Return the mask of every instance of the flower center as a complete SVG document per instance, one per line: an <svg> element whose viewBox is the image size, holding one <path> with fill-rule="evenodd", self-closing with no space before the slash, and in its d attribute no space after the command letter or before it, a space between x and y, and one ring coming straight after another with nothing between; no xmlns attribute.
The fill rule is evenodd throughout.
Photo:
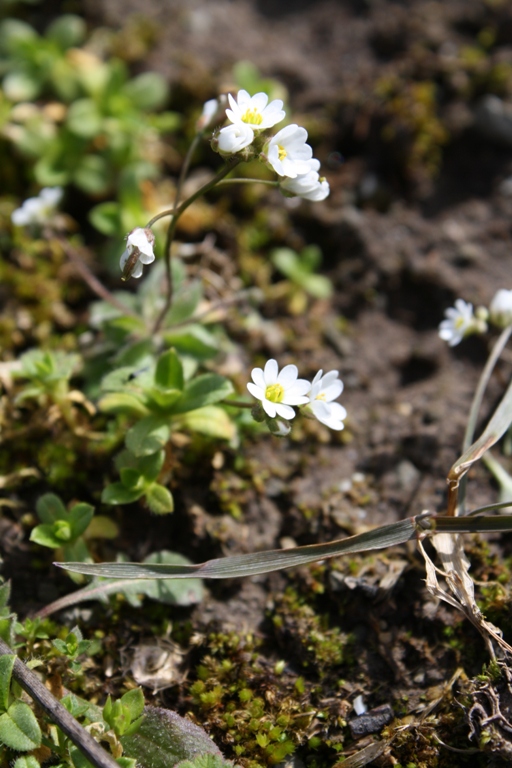
<svg viewBox="0 0 512 768"><path fill-rule="evenodd" d="M248 108L242 116L242 121L249 124L254 125L260 125L263 121L261 114L256 108Z"/></svg>
<svg viewBox="0 0 512 768"><path fill-rule="evenodd" d="M283 399L285 392L281 384L276 383L271 385L267 386L265 393L265 398L270 401L274 403L280 403Z"/></svg>
<svg viewBox="0 0 512 768"><path fill-rule="evenodd" d="M320 392L316 397L315 399L317 400L326 401L326 397L324 392Z"/></svg>
<svg viewBox="0 0 512 768"><path fill-rule="evenodd" d="M287 153L284 147L280 145L278 145L278 156L280 161L282 161L287 157Z"/></svg>
<svg viewBox="0 0 512 768"><path fill-rule="evenodd" d="M460 316L456 318L454 325L456 329L460 329L464 326L465 322L465 319L461 316Z"/></svg>

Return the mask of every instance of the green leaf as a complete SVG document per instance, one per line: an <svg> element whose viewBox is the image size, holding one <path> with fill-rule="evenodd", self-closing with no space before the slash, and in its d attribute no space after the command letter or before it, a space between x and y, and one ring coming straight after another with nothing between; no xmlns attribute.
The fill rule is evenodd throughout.
<svg viewBox="0 0 512 768"><path fill-rule="evenodd" d="M126 435L126 447L137 457L143 457L157 452L165 446L169 439L170 431L168 424L162 421L162 417L156 416L149 416L144 418L131 428Z"/></svg>
<svg viewBox="0 0 512 768"><path fill-rule="evenodd" d="M8 608L10 599L11 587L10 582L6 582L0 585L0 611L3 609Z"/></svg>
<svg viewBox="0 0 512 768"><path fill-rule="evenodd" d="M132 79L124 86L123 91L138 110L147 111L155 110L163 106L167 100L168 96L168 87L167 82L160 74L153 72L146 72Z"/></svg>
<svg viewBox="0 0 512 768"><path fill-rule="evenodd" d="M144 488L144 478L139 470L128 467L124 467L120 469L120 475L121 481L126 488L130 490L136 490Z"/></svg>
<svg viewBox="0 0 512 768"><path fill-rule="evenodd" d="M78 503L72 507L69 513L69 521L71 526L73 538L76 538L84 533L88 527L94 515L94 507L85 503Z"/></svg>
<svg viewBox="0 0 512 768"><path fill-rule="evenodd" d="M218 352L219 344L215 338L204 326L197 324L191 324L182 329L164 331L164 338L166 343L170 346L175 347L178 353L189 355L200 360L205 360L215 356Z"/></svg>
<svg viewBox="0 0 512 768"><path fill-rule="evenodd" d="M45 33L45 37L55 42L63 50L78 46L85 40L87 29L85 21L79 16L72 14L63 14L50 24Z"/></svg>
<svg viewBox="0 0 512 768"><path fill-rule="evenodd" d="M146 717L136 734L121 737L125 755L136 758L141 765L151 765L151 768L173 768L180 760L193 760L196 756L206 753L222 757L220 751L202 728L168 710L150 707L146 707L144 711Z"/></svg>
<svg viewBox="0 0 512 768"><path fill-rule="evenodd" d="M130 490L125 487L123 483L118 482L107 485L102 492L101 501L106 504L121 505L132 503L139 499L144 493L144 489L136 490Z"/></svg>
<svg viewBox="0 0 512 768"><path fill-rule="evenodd" d="M172 306L166 317L166 326L170 328L178 323L182 323L191 318L198 306L203 294L202 283L198 280L194 280L179 290L173 300Z"/></svg>
<svg viewBox="0 0 512 768"><path fill-rule="evenodd" d="M163 391L156 387L145 389L145 396L147 408L156 414L167 415L172 412L172 407L177 400L182 396L182 390L175 389Z"/></svg>
<svg viewBox="0 0 512 768"><path fill-rule="evenodd" d="M101 233L108 236L113 236L117 235L120 229L121 219L121 210L119 202L109 201L94 206L89 212L88 217L91 224Z"/></svg>
<svg viewBox="0 0 512 768"><path fill-rule="evenodd" d="M22 751L28 751L36 748L41 745L41 731L35 715L26 703L19 701L15 701L8 709L5 713L0 716L0 742L15 750Z"/></svg>
<svg viewBox="0 0 512 768"><path fill-rule="evenodd" d="M12 101L16 102L29 101L38 97L41 88L41 82L28 72L16 71L6 74L3 80L2 87L6 97Z"/></svg>
<svg viewBox="0 0 512 768"><path fill-rule="evenodd" d="M185 414L180 417L180 423L188 430L211 437L230 441L236 436L236 429L234 424L224 409L217 406L206 406Z"/></svg>
<svg viewBox="0 0 512 768"><path fill-rule="evenodd" d="M190 760L183 760L176 764L175 768L233 768L233 764L229 761L227 761L222 757L217 755L206 753L208 754L200 754Z"/></svg>
<svg viewBox="0 0 512 768"><path fill-rule="evenodd" d="M36 757L31 755L27 756L22 756L17 758L13 765L13 768L40 768L40 764Z"/></svg>
<svg viewBox="0 0 512 768"><path fill-rule="evenodd" d="M121 414L143 418L148 415L148 409L141 401L139 396L134 394L118 392L105 394L99 401L98 406L99 410L104 413Z"/></svg>
<svg viewBox="0 0 512 768"><path fill-rule="evenodd" d="M27 756L22 756L17 758L14 763L12 768L40 768L40 764L36 757L31 755Z"/></svg>
<svg viewBox="0 0 512 768"><path fill-rule="evenodd" d="M204 374L196 377L190 382L186 386L182 396L171 409L171 413L183 413L216 403L224 399L234 391L231 382L224 377L217 374Z"/></svg>
<svg viewBox="0 0 512 768"><path fill-rule="evenodd" d="M109 189L112 183L112 171L105 158L99 155L94 155L90 154L82 157L73 174L73 181L80 189L88 194L95 195L105 194Z"/></svg>
<svg viewBox="0 0 512 768"><path fill-rule="evenodd" d="M56 494L47 493L39 498L36 504L36 509L39 519L44 523L52 523L59 519L65 519L68 513L60 498Z"/></svg>
<svg viewBox="0 0 512 768"><path fill-rule="evenodd" d="M128 709L132 723L142 715L144 708L144 696L141 688L137 688L129 691L122 696L120 700L122 705Z"/></svg>
<svg viewBox="0 0 512 768"><path fill-rule="evenodd" d="M145 492L146 501L150 510L156 514L167 514L174 511L174 501L172 495L168 489L158 483L154 483L148 487Z"/></svg>
<svg viewBox="0 0 512 768"><path fill-rule="evenodd" d="M182 390L184 385L183 367L175 349L169 349L160 356L157 363L154 380L156 385L163 390Z"/></svg>
<svg viewBox="0 0 512 768"><path fill-rule="evenodd" d="M30 534L30 540L40 545L54 549L61 547L65 539L57 537L54 524L42 524L35 527Z"/></svg>
<svg viewBox="0 0 512 768"><path fill-rule="evenodd" d="M0 657L0 709L3 711L7 711L9 704L9 698L12 672L16 656L7 654Z"/></svg>

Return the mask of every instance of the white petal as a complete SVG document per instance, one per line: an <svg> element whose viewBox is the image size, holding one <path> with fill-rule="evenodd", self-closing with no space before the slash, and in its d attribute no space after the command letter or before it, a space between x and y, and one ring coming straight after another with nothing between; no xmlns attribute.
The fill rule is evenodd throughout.
<svg viewBox="0 0 512 768"><path fill-rule="evenodd" d="M266 386L264 374L263 370L260 368L254 368L251 373L251 377L255 384L264 390Z"/></svg>
<svg viewBox="0 0 512 768"><path fill-rule="evenodd" d="M326 401L329 402L336 399L342 393L343 389L343 384L341 380L337 380L337 381L327 387L322 389L322 392Z"/></svg>
<svg viewBox="0 0 512 768"><path fill-rule="evenodd" d="M294 409L283 403L277 403L276 406L276 411L278 415L285 419L289 420L295 417L296 413L295 413Z"/></svg>
<svg viewBox="0 0 512 768"><path fill-rule="evenodd" d="M250 382L246 385L248 390L256 399L263 400L265 396L265 389L258 386Z"/></svg>
<svg viewBox="0 0 512 768"><path fill-rule="evenodd" d="M127 240L128 244L137 247L142 255L151 258L151 261L143 263L150 263L154 260L153 247L152 243L149 242L147 234L143 228L135 228L128 236Z"/></svg>
<svg viewBox="0 0 512 768"><path fill-rule="evenodd" d="M266 399L262 399L262 404L263 408L269 417L273 418L276 416L277 412L276 404Z"/></svg>
<svg viewBox="0 0 512 768"><path fill-rule="evenodd" d="M298 369L296 365L290 364L284 367L278 375L277 382L282 385L286 389L290 385L297 379L298 373Z"/></svg>
<svg viewBox="0 0 512 768"><path fill-rule="evenodd" d="M266 386L268 386L277 383L278 377L278 365L276 359L269 359L265 365L264 372L264 378Z"/></svg>

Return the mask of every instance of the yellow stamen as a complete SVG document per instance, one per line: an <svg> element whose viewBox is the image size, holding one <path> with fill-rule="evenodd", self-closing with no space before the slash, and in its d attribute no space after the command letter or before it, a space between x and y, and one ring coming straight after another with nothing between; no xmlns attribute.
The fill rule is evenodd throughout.
<svg viewBox="0 0 512 768"><path fill-rule="evenodd" d="M260 125L263 121L261 114L255 107L251 109L247 109L245 113L242 116L242 121L249 124L254 125Z"/></svg>
<svg viewBox="0 0 512 768"><path fill-rule="evenodd" d="M267 386L265 393L265 398L270 401L274 403L280 403L284 397L285 391L281 384L275 383L275 384Z"/></svg>
<svg viewBox="0 0 512 768"><path fill-rule="evenodd" d="M325 393L324 392L320 392L316 397L315 399L325 401L326 399Z"/></svg>
<svg viewBox="0 0 512 768"><path fill-rule="evenodd" d="M282 161L287 157L287 153L285 149L280 145L278 145L278 156L280 161Z"/></svg>

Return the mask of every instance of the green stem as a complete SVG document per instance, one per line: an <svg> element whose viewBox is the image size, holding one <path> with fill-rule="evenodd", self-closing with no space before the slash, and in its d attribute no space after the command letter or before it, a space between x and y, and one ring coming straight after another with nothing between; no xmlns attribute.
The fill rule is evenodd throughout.
<svg viewBox="0 0 512 768"><path fill-rule="evenodd" d="M512 332L512 325L508 325L502 332L498 338L490 354L479 380L470 409L462 447L462 453L466 452L473 442L474 434L483 397L493 371L495 366L507 343ZM460 514L465 514L465 502L467 478L465 475L460 482L458 495Z"/></svg>
<svg viewBox="0 0 512 768"><path fill-rule="evenodd" d="M255 178L238 178L225 179L220 182L218 186L222 186L236 184L251 184L255 183L262 184L274 187L279 187L279 181L266 180Z"/></svg>
<svg viewBox="0 0 512 768"><path fill-rule="evenodd" d="M171 248L177 225L179 219L186 209L197 199L208 192L214 187L242 161L234 156L228 160L224 167L208 182L201 187L178 207L173 214L167 233L164 253L165 255L165 260L167 283L167 293L164 305L156 321L153 329L153 333L157 333L161 326L172 304L173 290L171 262Z"/></svg>
<svg viewBox="0 0 512 768"><path fill-rule="evenodd" d="M187 152L180 174L177 184L174 204L173 208L161 212L155 216L147 223L146 228L151 228L159 220L168 216L172 216L176 210L180 199L183 185L190 166L190 163L194 152L202 136L200 134L195 136Z"/></svg>

